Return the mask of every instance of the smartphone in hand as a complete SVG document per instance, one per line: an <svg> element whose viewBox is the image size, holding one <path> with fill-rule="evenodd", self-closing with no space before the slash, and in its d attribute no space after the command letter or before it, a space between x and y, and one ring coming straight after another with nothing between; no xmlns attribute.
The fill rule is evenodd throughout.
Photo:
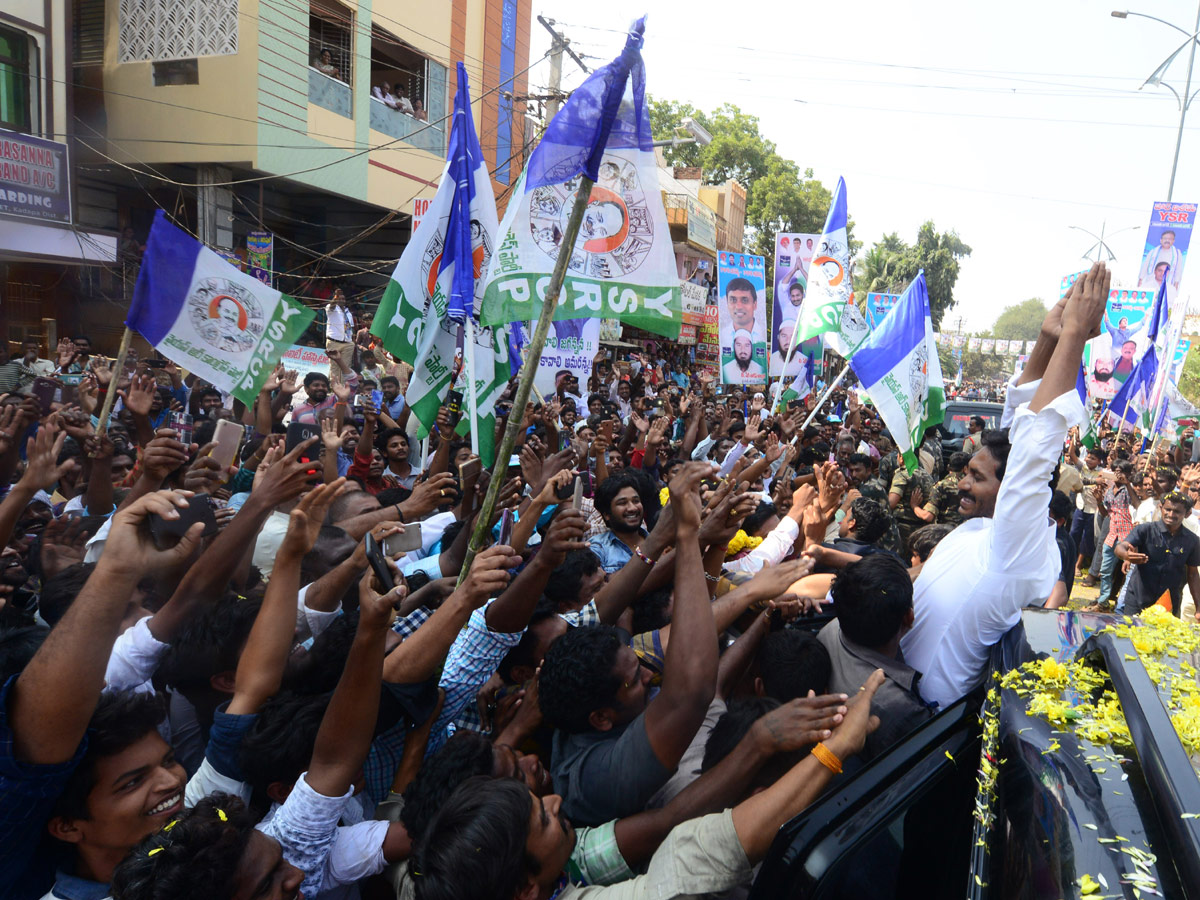
<svg viewBox="0 0 1200 900"><path fill-rule="evenodd" d="M186 508L178 509L179 517L174 519L165 519L158 515L152 514L148 516L148 523L151 535L156 547L160 550L166 550L178 543L191 526L197 522L204 522L204 529L200 537L211 537L217 533L218 527L210 499L207 495L197 494L190 497Z"/></svg>
<svg viewBox="0 0 1200 900"><path fill-rule="evenodd" d="M372 534L368 532L364 538L364 547L368 562L374 574L383 587L385 592L391 590L395 585L393 577L381 547Z"/></svg>

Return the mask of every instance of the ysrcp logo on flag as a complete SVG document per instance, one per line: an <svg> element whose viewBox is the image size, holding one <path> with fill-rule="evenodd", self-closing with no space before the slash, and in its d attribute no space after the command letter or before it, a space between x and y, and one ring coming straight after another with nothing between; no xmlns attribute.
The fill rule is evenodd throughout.
<svg viewBox="0 0 1200 900"><path fill-rule="evenodd" d="M928 366L928 356L926 344L922 342L916 346L910 360L910 391L913 397L927 398Z"/></svg>
<svg viewBox="0 0 1200 900"><path fill-rule="evenodd" d="M422 254L421 264L426 294L426 303L433 297L440 271L447 227L443 226L436 230ZM474 277L477 281L481 279L490 261L492 253L492 238L478 220L472 219L470 223ZM443 222L448 222L449 214L443 217Z"/></svg>
<svg viewBox="0 0 1200 900"><path fill-rule="evenodd" d="M197 334L213 348L230 353L243 353L255 347L265 330L264 313L256 297L242 285L223 277L205 277L198 281L186 301L188 315Z"/></svg>
<svg viewBox="0 0 1200 900"><path fill-rule="evenodd" d="M635 163L614 154L607 154L599 169L599 180L592 190L580 230L580 236L567 267L574 272L594 278L621 278L638 269L649 254L654 240L653 223ZM552 260L557 259L579 181L575 177L563 183L539 186L528 197L531 235L536 246Z"/></svg>

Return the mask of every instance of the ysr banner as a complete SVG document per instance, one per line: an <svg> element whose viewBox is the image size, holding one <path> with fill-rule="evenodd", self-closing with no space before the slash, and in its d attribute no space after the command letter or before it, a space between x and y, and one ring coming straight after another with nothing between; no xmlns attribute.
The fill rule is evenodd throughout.
<svg viewBox="0 0 1200 900"><path fill-rule="evenodd" d="M869 326L873 329L879 325L887 314L894 306L899 298L900 294L875 293L867 293L866 304L866 317Z"/></svg>
<svg viewBox="0 0 1200 900"><path fill-rule="evenodd" d="M767 332L765 310L765 258L755 255L722 251L718 255L718 290L721 378L723 384L746 385L765 384L767 379Z"/></svg>
<svg viewBox="0 0 1200 900"><path fill-rule="evenodd" d="M708 304L705 309L704 323L698 328L696 351L696 360L702 369L716 373L720 358L719 309L718 304Z"/></svg>
<svg viewBox="0 0 1200 900"><path fill-rule="evenodd" d="M988 355L993 354L995 346L995 339L981 339L981 352Z"/></svg>
<svg viewBox="0 0 1200 900"><path fill-rule="evenodd" d="M1168 285L1167 294L1170 300L1177 295L1185 264L1197 208L1196 204L1161 201L1153 204L1145 246L1138 276L1138 287L1155 293L1165 279Z"/></svg>
<svg viewBox="0 0 1200 900"><path fill-rule="evenodd" d="M1150 342L1147 333L1150 312L1154 302L1155 292L1111 289L1102 322L1100 335L1087 343L1084 361L1088 375L1088 390L1092 397L1105 400L1112 399L1123 384L1131 375Z"/></svg>

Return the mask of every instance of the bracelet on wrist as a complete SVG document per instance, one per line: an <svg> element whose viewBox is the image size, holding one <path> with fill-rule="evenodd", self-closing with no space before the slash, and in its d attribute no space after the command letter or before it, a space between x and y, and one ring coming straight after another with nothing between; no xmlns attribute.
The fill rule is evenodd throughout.
<svg viewBox="0 0 1200 900"><path fill-rule="evenodd" d="M641 546L639 545L634 548L634 553L645 563L652 566L656 564L656 561L647 556L642 550Z"/></svg>
<svg viewBox="0 0 1200 900"><path fill-rule="evenodd" d="M811 753L818 761L836 775L842 773L842 762L836 755L825 746L823 742L818 742L812 749Z"/></svg>
<svg viewBox="0 0 1200 900"><path fill-rule="evenodd" d="M708 574L710 573L704 572L706 580L710 582L715 584L720 582L721 578L720 576L715 576Z"/></svg>

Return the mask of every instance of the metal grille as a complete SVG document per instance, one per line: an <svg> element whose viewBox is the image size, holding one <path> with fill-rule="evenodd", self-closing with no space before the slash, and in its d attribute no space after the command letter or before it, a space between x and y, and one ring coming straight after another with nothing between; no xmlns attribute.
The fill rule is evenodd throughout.
<svg viewBox="0 0 1200 900"><path fill-rule="evenodd" d="M119 0L119 62L162 61L221 55L232 55L238 53L238 0Z"/></svg>

